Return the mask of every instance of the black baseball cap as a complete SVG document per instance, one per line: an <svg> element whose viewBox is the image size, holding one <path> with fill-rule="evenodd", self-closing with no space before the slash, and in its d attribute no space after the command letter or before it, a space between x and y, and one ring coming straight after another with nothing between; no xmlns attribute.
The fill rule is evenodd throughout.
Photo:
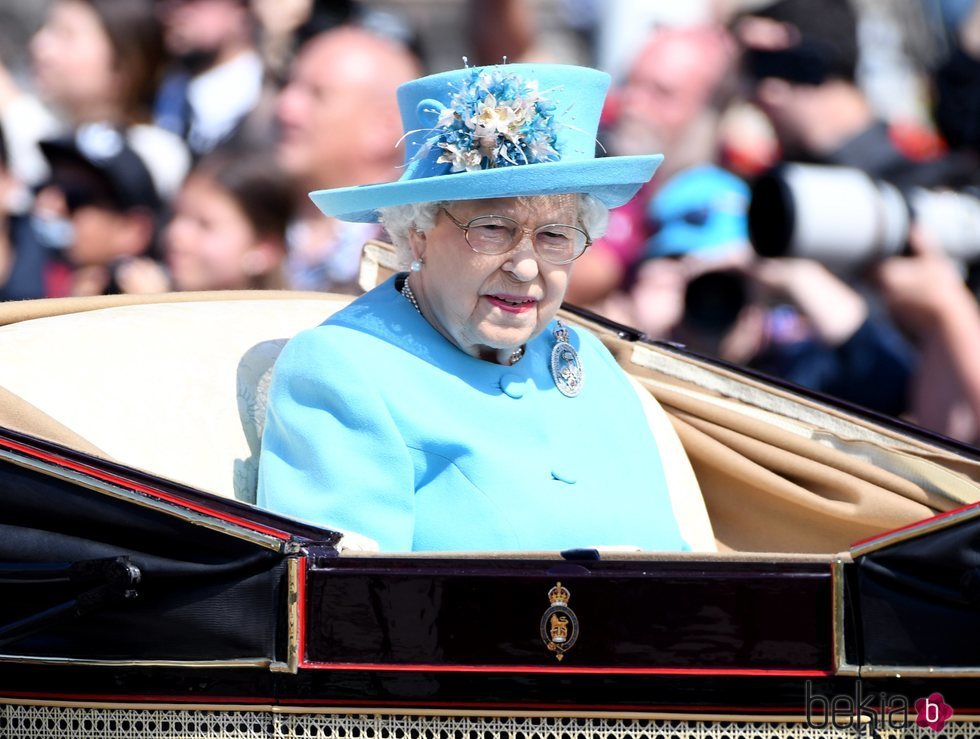
<svg viewBox="0 0 980 739"><path fill-rule="evenodd" d="M71 183L76 197L89 196L90 201L122 211L141 207L159 211L164 203L147 162L122 132L110 126L100 125L81 126L73 135L41 141L40 147L51 168L51 182L55 185ZM90 183L88 193L80 192L79 181Z"/></svg>

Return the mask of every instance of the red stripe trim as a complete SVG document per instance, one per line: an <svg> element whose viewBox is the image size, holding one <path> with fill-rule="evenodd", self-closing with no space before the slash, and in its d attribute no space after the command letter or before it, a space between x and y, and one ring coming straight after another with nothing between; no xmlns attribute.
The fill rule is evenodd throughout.
<svg viewBox="0 0 980 739"><path fill-rule="evenodd" d="M172 495L155 488L145 486L128 479L107 473L89 465L82 464L5 439L0 439L0 446L89 476L105 482L130 489L140 493L246 529L287 542L292 536L288 533L259 524L239 517L218 512L205 506L191 502L178 496Z"/></svg>
<svg viewBox="0 0 980 739"><path fill-rule="evenodd" d="M830 606L831 610L830 626L831 636L831 649L832 659L835 666L835 672L839 667L837 659L838 647L843 652L847 644L842 640L838 645L838 630L836 626L835 614L836 610L836 587L837 571L832 563L829 567L831 580ZM844 603L841 603L841 611L837 616L843 619L843 609Z"/></svg>
<svg viewBox="0 0 980 739"><path fill-rule="evenodd" d="M381 702L351 699L335 702L337 707L380 707L425 709L452 709L472 711L484 710L498 712L506 710L531 712L542 711L561 713L604 712L608 713L645 712L703 714L770 714L794 716L805 716L805 706L772 706L718 705L628 704L586 704L582 703L568 704L517 702L506 702L494 703L389 701ZM311 698L286 698L279 701L282 706L305 707L321 706L330 709L331 703ZM957 710L956 715L971 715L971 710Z"/></svg>
<svg viewBox="0 0 980 739"><path fill-rule="evenodd" d="M756 669L748 668L631 668L609 667L585 667L506 665L449 665L427 664L398 665L374 663L338 663L304 662L300 666L305 669L318 670L352 671L407 672L471 673L563 674L634 675L704 676L760 676L783 677L823 677L835 675L832 670Z"/></svg>
<svg viewBox="0 0 980 739"><path fill-rule="evenodd" d="M976 509L980 509L980 503L976 503L965 505L907 525L879 534L859 540L851 544L849 548L852 549L866 545L873 542L887 538L899 533L917 528L931 526L935 523L955 515L960 515L971 508Z"/></svg>
<svg viewBox="0 0 980 739"><path fill-rule="evenodd" d="M641 668L546 666L509 665L451 665L417 664L404 665L373 663L334 663L310 661L306 659L305 636L306 632L305 577L301 577L297 591L300 607L300 633L299 668L314 670L406 672L468 673L560 674L710 676L826 677L837 674L833 669L813 670L731 668ZM831 622L831 646L834 642L834 630ZM833 566L827 565L832 578Z"/></svg>
<svg viewBox="0 0 980 739"><path fill-rule="evenodd" d="M297 619L298 623L297 634L297 666L304 666L306 659L306 632L307 628L306 613L306 596L307 556L300 556L298 560L296 591L297 595Z"/></svg>
<svg viewBox="0 0 980 739"><path fill-rule="evenodd" d="M5 698L13 698L23 700L65 701L93 703L97 702L118 703L179 703L207 705L212 704L222 704L272 705L272 699L268 697L246 697L234 696L230 697L214 696L200 697L202 696L138 694L131 695L107 694L44 693L11 691L3 691L0 695L0 702Z"/></svg>
<svg viewBox="0 0 980 739"><path fill-rule="evenodd" d="M636 712L686 713L691 714L750 714L805 715L805 707L769 707L720 705L702 706L659 704L566 704L515 702L488 703L387 701L382 703L363 700L346 700L335 703L339 707L380 707L430 709L484 710L498 712L505 710L532 712L543 711L562 713L602 712L613 713ZM321 706L328 708L332 705L313 699L287 699L279 701L282 706L305 707ZM966 715L969 711L958 711L956 715Z"/></svg>

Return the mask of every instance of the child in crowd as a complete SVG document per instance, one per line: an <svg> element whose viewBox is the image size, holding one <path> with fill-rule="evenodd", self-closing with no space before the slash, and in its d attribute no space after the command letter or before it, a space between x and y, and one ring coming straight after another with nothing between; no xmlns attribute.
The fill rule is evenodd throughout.
<svg viewBox="0 0 980 739"><path fill-rule="evenodd" d="M111 294L129 291L120 281L122 266L134 259L153 259L157 252L157 236L167 208L161 193L172 173L173 163L155 145L155 137L141 135L148 132L147 128L130 127L125 135L110 125L90 124L78 128L72 136L44 140L39 144L52 174L36 195L31 212L32 231L46 249L63 257L71 268L69 294L76 296Z"/></svg>
<svg viewBox="0 0 980 739"><path fill-rule="evenodd" d="M285 231L291 212L290 190L276 167L263 157L214 154L201 160L191 172L178 194L172 218L165 232L165 254L174 290L266 289L283 287L282 265L285 257Z"/></svg>
<svg viewBox="0 0 980 739"><path fill-rule="evenodd" d="M264 156L222 150L202 157L192 169L175 198L172 215L162 234L165 269L148 260L133 260L121 271L121 280L129 292L192 291L242 289L273 289L285 287L282 268L285 257L285 232L291 211L291 194L280 173Z"/></svg>

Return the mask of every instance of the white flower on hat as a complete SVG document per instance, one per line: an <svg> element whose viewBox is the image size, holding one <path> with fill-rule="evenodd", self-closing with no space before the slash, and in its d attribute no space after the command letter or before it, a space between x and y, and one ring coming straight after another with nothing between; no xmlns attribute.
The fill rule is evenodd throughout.
<svg viewBox="0 0 980 739"><path fill-rule="evenodd" d="M453 144L441 143L438 146L446 152L437 159L437 163L450 163L452 172L468 171L477 171L481 169L481 164L484 156L479 150L461 149Z"/></svg>
<svg viewBox="0 0 980 739"><path fill-rule="evenodd" d="M537 80L526 80L501 68L474 72L450 96L449 105L441 109L431 136L420 149L417 156L425 156L435 145L443 150L436 163L450 163L452 172L471 171L488 168L559 160L561 156L555 145L557 134L554 115L555 106L539 93Z"/></svg>
<svg viewBox="0 0 980 739"><path fill-rule="evenodd" d="M474 124L473 128L477 136L503 135L510 139L514 137L514 129L521 121L523 116L513 107L504 105L498 106L494 95L488 94L486 98L477 105L477 112L473 118Z"/></svg>
<svg viewBox="0 0 980 739"><path fill-rule="evenodd" d="M537 138L530 141L528 145L528 150L533 160L546 161L558 158L559 154L553 147L549 141L541 138Z"/></svg>
<svg viewBox="0 0 980 739"><path fill-rule="evenodd" d="M436 127L443 128L447 128L453 125L458 115L456 111L453 108L447 107L441 109L436 123Z"/></svg>

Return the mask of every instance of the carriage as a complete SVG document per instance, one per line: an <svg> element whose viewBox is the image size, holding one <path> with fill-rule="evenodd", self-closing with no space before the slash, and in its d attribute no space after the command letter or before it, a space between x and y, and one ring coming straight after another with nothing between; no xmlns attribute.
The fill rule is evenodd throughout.
<svg viewBox="0 0 980 739"><path fill-rule="evenodd" d="M507 553L381 554L364 537L277 515L254 505L257 462L269 372L288 337L321 321L350 297L324 294L247 292L35 301L0 306L0 721L2 737L331 737L338 739L441 737L630 737L978 736L980 727L980 457L976 450L903 423L666 345L567 305L561 317L596 332L625 369L665 407L698 476L720 550L712 554L584 550ZM373 286L393 269L384 244L367 245L361 282Z"/></svg>

